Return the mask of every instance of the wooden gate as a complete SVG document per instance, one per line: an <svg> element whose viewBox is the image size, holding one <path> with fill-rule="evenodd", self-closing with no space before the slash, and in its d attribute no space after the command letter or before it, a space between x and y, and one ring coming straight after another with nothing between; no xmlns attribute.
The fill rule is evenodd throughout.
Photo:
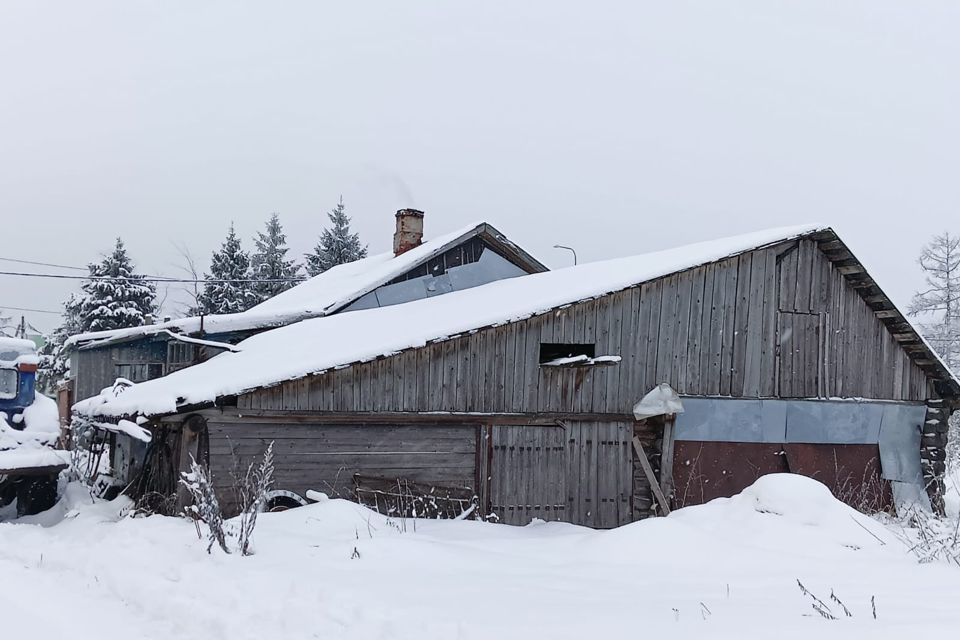
<svg viewBox="0 0 960 640"><path fill-rule="evenodd" d="M630 522L632 514L632 457L630 447L632 423L567 421L561 427L500 425L493 426L490 465L490 508L502 523L524 525L533 518L564 521L599 528L611 528Z"/></svg>

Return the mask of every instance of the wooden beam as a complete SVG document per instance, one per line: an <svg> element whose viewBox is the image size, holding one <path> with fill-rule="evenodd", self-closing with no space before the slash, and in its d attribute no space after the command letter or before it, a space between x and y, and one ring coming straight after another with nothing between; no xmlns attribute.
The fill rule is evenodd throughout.
<svg viewBox="0 0 960 640"><path fill-rule="evenodd" d="M919 342L918 336L914 332L910 332L892 333L893 338L898 342L903 343L914 343Z"/></svg>
<svg viewBox="0 0 960 640"><path fill-rule="evenodd" d="M839 240L830 240L823 242L819 243L819 248L826 253L840 251L847 251L845 244Z"/></svg>
<svg viewBox="0 0 960 640"><path fill-rule="evenodd" d="M845 265L837 267L838 272L843 275L849 275L856 274L865 273L866 271L862 265L858 264L854 264L852 265Z"/></svg>
<svg viewBox="0 0 960 640"><path fill-rule="evenodd" d="M898 319L902 316L899 311L895 309L880 309L875 312L876 316L881 319Z"/></svg>
<svg viewBox="0 0 960 640"><path fill-rule="evenodd" d="M660 506L664 515L670 515L670 510L669 504L663 493L645 452L641 442L638 437L635 436L632 441L634 449L656 499Z"/></svg>
<svg viewBox="0 0 960 640"><path fill-rule="evenodd" d="M664 415L664 424L661 450L660 481L663 493L668 502L672 501L673 487L673 473L675 430L675 415Z"/></svg>
<svg viewBox="0 0 960 640"><path fill-rule="evenodd" d="M232 406L220 409L210 409L200 413L212 421L240 423L247 422L255 423L272 422L282 423L343 424L493 424L549 426L558 426L559 421L574 420L606 422L635 422L633 414L599 413L515 413L445 412L324 412L248 409L238 409Z"/></svg>

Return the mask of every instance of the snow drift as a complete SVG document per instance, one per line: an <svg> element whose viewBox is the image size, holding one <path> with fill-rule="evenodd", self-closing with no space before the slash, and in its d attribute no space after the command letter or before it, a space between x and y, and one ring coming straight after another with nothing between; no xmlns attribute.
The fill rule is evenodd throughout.
<svg viewBox="0 0 960 640"><path fill-rule="evenodd" d="M288 512L262 515L252 558L207 553L189 520L162 517L130 518L126 499L92 505L86 493L72 488L56 511L25 520L36 525L0 524L0 574L13 586L0 601L0 627L9 636L127 638L358 638L429 639L637 637L655 635L673 638L850 638L902 638L905 633L943 635L960 623L960 570L941 565L920 566L892 530L834 500L824 486L803 476L769 475L739 495L609 531L595 531L567 524L536 522L522 528L468 521L400 520L386 517L344 500L327 500ZM797 580L841 615L835 622L820 618L798 588ZM832 592L851 611L848 619L830 596ZM58 615L48 615L54 601Z"/></svg>

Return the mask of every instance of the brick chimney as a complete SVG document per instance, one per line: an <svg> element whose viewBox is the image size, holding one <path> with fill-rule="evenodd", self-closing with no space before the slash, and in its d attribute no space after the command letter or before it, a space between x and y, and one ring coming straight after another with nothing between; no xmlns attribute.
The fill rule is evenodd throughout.
<svg viewBox="0 0 960 640"><path fill-rule="evenodd" d="M414 209L399 209L396 214L396 229L393 241L393 249L396 257L422 244L424 212Z"/></svg>

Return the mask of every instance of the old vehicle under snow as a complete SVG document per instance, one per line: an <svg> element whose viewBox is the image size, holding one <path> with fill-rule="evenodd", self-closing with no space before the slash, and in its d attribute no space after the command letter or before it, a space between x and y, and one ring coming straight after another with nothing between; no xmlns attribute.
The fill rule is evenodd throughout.
<svg viewBox="0 0 960 640"><path fill-rule="evenodd" d="M57 476L67 465L67 453L56 448L59 437L59 423L56 405L53 400L35 392L35 381L39 360L34 342L0 336L0 509L16 501L18 515L32 514L48 509L57 501Z"/></svg>

